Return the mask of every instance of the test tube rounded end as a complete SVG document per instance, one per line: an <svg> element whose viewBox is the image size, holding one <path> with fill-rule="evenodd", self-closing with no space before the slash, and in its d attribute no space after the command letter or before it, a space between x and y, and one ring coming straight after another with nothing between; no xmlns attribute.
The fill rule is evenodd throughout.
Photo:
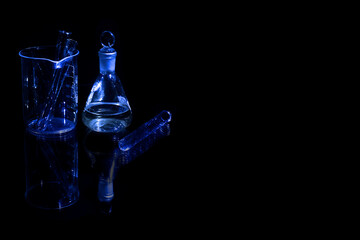
<svg viewBox="0 0 360 240"><path fill-rule="evenodd" d="M171 120L171 116L172 116L170 112L166 110L164 110L160 113L162 114L160 115L162 120L165 122L170 122Z"/></svg>

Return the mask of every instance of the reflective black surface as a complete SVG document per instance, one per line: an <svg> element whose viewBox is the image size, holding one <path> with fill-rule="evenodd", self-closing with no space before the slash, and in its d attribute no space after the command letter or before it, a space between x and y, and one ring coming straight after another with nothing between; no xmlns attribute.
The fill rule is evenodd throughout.
<svg viewBox="0 0 360 240"><path fill-rule="evenodd" d="M34 207L44 209L62 209L76 203L79 198L78 175L78 143L76 131L74 130L64 134L48 135L50 134L34 135L31 131L26 131L24 138L24 143L26 182L26 189L25 198L28 204Z"/></svg>
<svg viewBox="0 0 360 240"><path fill-rule="evenodd" d="M16 163L7 162L17 170L9 175L16 180L11 182L10 191L9 196L16 196L15 199L5 199L9 206L13 206L9 218L15 221L22 221L26 224L44 223L48 220L57 222L76 221L97 221L101 219L112 220L125 220L129 218L168 215L173 215L181 207L179 202L182 197L181 183L185 176L179 173L181 168L179 164L180 145L176 138L176 127L169 135L153 143L151 148L136 158L124 159L119 151L118 142L122 136L118 134L97 133L90 130L79 121L77 129L76 139L71 138L72 146L76 146L78 157L78 189L80 196L78 201L73 205L57 210L42 209L31 205L25 200L26 183L30 181L29 174L34 166L29 166L29 161L34 161L36 156L45 156L42 160L51 164L59 158L73 154L73 151L60 152L59 148L65 142L55 143L53 139L41 139L40 143L34 140L34 136L24 133L23 141L16 140L23 150L13 154L16 158ZM43 199L39 204L46 204L47 199ZM70 172L64 172L63 177ZM54 171L60 175L58 170Z"/></svg>

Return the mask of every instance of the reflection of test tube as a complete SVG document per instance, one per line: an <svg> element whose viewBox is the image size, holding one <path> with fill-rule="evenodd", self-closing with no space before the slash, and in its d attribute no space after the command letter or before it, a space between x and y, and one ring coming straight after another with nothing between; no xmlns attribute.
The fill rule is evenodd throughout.
<svg viewBox="0 0 360 240"><path fill-rule="evenodd" d="M146 151L158 140L170 134L170 127L169 123L171 120L171 112L164 110L147 122L142 125L138 128L120 140L118 144L122 160L121 164L125 164L129 162Z"/></svg>

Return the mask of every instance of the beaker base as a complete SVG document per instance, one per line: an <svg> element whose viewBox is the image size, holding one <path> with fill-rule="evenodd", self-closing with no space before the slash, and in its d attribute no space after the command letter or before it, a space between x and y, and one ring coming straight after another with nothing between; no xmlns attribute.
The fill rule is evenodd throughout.
<svg viewBox="0 0 360 240"><path fill-rule="evenodd" d="M61 134L66 133L71 131L76 127L76 123L72 121L62 118L52 118L47 125L45 129L39 129L37 125L38 121L38 119L33 120L28 123L27 126L27 130L36 135L44 135Z"/></svg>

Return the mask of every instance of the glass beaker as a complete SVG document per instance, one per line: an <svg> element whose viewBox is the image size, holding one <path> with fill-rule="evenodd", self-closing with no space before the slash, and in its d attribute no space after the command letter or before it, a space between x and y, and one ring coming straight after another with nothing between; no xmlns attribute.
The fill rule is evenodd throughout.
<svg viewBox="0 0 360 240"><path fill-rule="evenodd" d="M77 57L79 53L76 49L67 56L59 60L55 60L57 51L56 46L38 46L24 49L19 52L21 58L22 80L23 104L23 116L26 127L30 132L37 134L55 134L68 132L74 129L77 121L78 103L78 76Z"/></svg>
<svg viewBox="0 0 360 240"><path fill-rule="evenodd" d="M44 135L35 135L30 132L26 132L24 138L26 181L26 187L25 198L27 202L32 206L44 209L61 209L72 205L77 202L79 198L78 175L78 143L75 129L64 134Z"/></svg>

